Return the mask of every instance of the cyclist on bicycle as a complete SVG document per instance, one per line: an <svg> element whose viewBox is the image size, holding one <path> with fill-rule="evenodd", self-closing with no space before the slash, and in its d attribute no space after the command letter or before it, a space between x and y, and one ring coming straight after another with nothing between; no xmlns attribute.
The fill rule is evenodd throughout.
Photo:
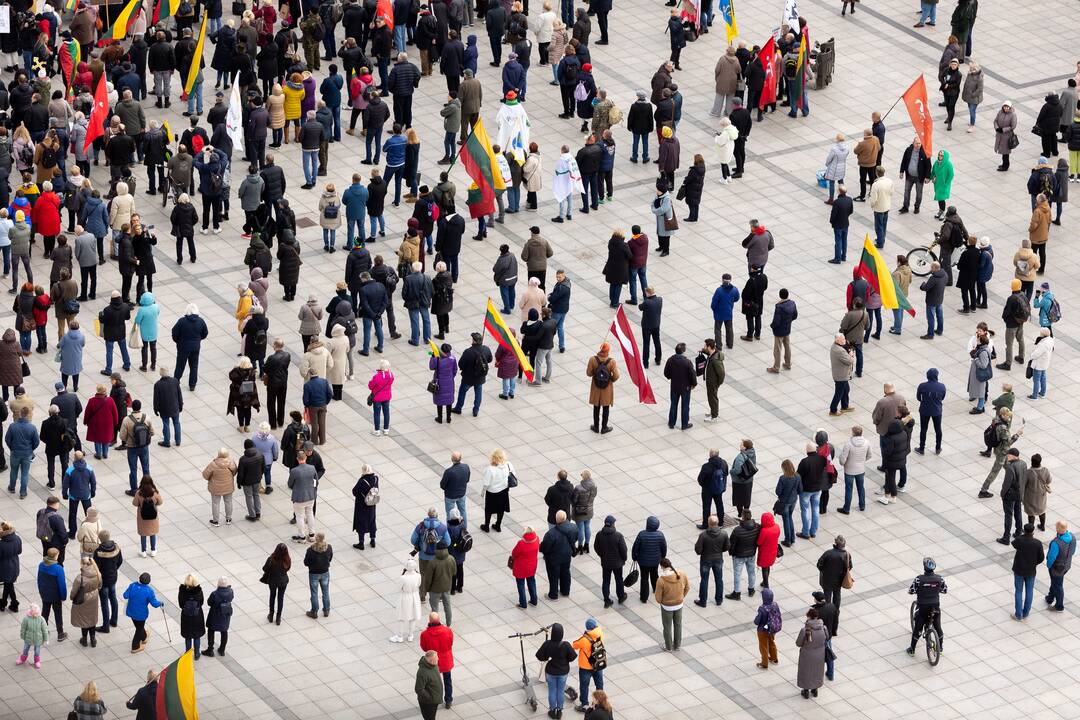
<svg viewBox="0 0 1080 720"><path fill-rule="evenodd" d="M933 614L933 623L939 639L939 652L943 645L939 596L948 591L944 578L935 573L937 563L931 558L926 556L923 560L924 573L914 578L908 592L917 596L917 607L910 645L907 650L908 655L914 655L917 642L930 615Z"/></svg>

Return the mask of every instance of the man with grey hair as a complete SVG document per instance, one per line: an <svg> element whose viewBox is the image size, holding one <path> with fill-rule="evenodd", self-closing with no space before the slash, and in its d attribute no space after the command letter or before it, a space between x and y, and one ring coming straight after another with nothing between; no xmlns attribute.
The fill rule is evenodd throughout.
<svg viewBox="0 0 1080 720"><path fill-rule="evenodd" d="M325 135L325 129L322 123L318 121L314 110L309 110L306 114L304 123L300 130L299 139L302 150L305 183L301 188L310 189L316 185L319 167L319 150Z"/></svg>
<svg viewBox="0 0 1080 720"><path fill-rule="evenodd" d="M834 336L834 340L829 353L832 379L834 383L834 394L831 401L829 414L834 417L851 410L849 403L850 385L855 359L854 350L848 346L846 335L840 331Z"/></svg>
<svg viewBox="0 0 1080 720"><path fill-rule="evenodd" d="M440 701L443 699L443 683L438 667L438 652L430 650L419 660L414 689L423 720L435 720Z"/></svg>
<svg viewBox="0 0 1080 720"><path fill-rule="evenodd" d="M387 91L393 96L393 106L394 122L407 128L412 126L412 109L413 93L419 85L421 76L420 71L415 65L408 61L408 53L400 52L397 56L395 65L390 71L387 82Z"/></svg>
<svg viewBox="0 0 1080 720"><path fill-rule="evenodd" d="M425 575L429 563L434 560L437 548L441 544L449 547L451 540L447 526L438 520L438 513L436 508L430 507L427 511L426 517L413 530L410 539L410 543L413 547L413 554L418 556L421 575ZM422 584L420 588L420 600L424 601L427 593L426 586Z"/></svg>

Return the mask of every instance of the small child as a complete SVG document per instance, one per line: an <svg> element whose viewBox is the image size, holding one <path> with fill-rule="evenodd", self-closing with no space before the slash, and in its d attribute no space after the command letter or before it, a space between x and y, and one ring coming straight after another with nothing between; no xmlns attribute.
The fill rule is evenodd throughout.
<svg viewBox="0 0 1080 720"><path fill-rule="evenodd" d="M24 647L21 655L15 665L21 665L26 663L31 645L34 651L34 657L33 664L36 669L40 669L41 665L40 655L42 646L48 643L49 635L49 629L41 614L41 610L38 604L31 604L28 613L22 620L20 626L20 636L24 643Z"/></svg>

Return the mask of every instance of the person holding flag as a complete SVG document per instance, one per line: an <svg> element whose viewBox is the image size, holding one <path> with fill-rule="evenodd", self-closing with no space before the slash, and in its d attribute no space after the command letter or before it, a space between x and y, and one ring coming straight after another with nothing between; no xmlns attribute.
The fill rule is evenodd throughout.
<svg viewBox="0 0 1080 720"><path fill-rule="evenodd" d="M808 91L809 82L814 78L809 66L808 57L808 31L804 28L798 45L792 47L783 57L784 76L787 82L788 94L788 101L790 106L789 117L796 117L800 108L804 117L808 116L809 112Z"/></svg>

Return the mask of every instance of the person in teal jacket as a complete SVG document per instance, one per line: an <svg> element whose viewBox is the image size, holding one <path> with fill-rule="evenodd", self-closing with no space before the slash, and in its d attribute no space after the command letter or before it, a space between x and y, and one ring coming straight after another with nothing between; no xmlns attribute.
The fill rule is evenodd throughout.
<svg viewBox="0 0 1080 720"><path fill-rule="evenodd" d="M23 651L15 665L25 664L32 646L34 653L33 664L35 668L41 668L40 655L41 647L48 642L49 632L47 624L41 616L41 610L37 604L31 604L28 613L22 620L20 626L20 637L24 643Z"/></svg>
<svg viewBox="0 0 1080 720"><path fill-rule="evenodd" d="M1051 329L1051 336L1053 336L1050 313L1054 303L1054 296L1050 288L1050 283L1044 281L1035 293L1032 304L1034 308L1039 311L1039 326Z"/></svg>
<svg viewBox="0 0 1080 720"><path fill-rule="evenodd" d="M937 202L939 211L934 218L939 220L943 218L946 210L946 201L950 199L951 193L951 187L954 177L954 169L948 150L939 150L931 172L931 178L934 184L934 198Z"/></svg>
<svg viewBox="0 0 1080 720"><path fill-rule="evenodd" d="M146 372L149 352L150 370L156 370L158 330L158 320L160 308L151 292L144 292L139 299L139 307L134 318L133 322L138 326L142 342L140 371Z"/></svg>
<svg viewBox="0 0 1080 720"><path fill-rule="evenodd" d="M149 639L149 631L144 627L149 615L149 607L160 608L163 604L155 595L154 590L150 587L151 577L149 573L142 573L139 577L139 581L130 584L123 594L123 598L127 600L126 614L132 621L135 628L131 646L131 653L137 653L143 650Z"/></svg>

